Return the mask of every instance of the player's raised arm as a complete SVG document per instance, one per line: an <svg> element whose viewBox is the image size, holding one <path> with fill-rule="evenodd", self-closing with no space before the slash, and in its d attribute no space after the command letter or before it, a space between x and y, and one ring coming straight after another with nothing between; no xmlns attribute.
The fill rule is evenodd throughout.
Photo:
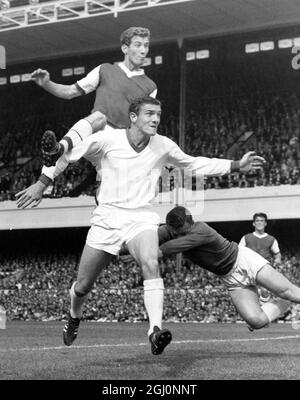
<svg viewBox="0 0 300 400"><path fill-rule="evenodd" d="M96 89L99 84L99 73L100 65L94 69L85 77L79 81L73 84L69 85L59 84L54 82L50 80L50 75L48 71L40 68L32 72L31 77L36 84L55 96L60 98L67 99L71 99L91 92Z"/></svg>
<svg viewBox="0 0 300 400"><path fill-rule="evenodd" d="M36 84L55 96L64 99L71 99L82 95L82 93L76 85L76 84L67 85L61 84L56 83L50 80L50 75L48 71L40 68L32 72L31 78Z"/></svg>

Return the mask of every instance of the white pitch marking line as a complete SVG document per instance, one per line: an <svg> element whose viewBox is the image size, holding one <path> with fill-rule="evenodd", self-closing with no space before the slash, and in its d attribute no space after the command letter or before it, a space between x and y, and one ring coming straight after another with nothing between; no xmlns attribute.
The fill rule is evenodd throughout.
<svg viewBox="0 0 300 400"><path fill-rule="evenodd" d="M253 338L221 339L210 339L206 340L204 339L194 340L172 341L171 344L185 344L194 343L192 344L201 343L213 343L236 342L266 341L276 340L295 339L300 338L300 335L294 335L290 336L265 337L257 338ZM83 349L94 348L117 347L125 347L142 346L149 345L149 343L142 342L144 343L132 344L128 343L110 344L81 345L76 345L68 347L71 349ZM9 352L25 351L58 350L66 350L69 348L66 346L57 346L55 347L35 347L31 348L27 347L23 348L0 349L0 353Z"/></svg>

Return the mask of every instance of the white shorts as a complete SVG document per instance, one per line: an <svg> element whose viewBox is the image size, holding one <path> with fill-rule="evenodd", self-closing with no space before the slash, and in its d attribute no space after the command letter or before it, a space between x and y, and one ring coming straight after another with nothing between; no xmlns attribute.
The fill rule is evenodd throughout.
<svg viewBox="0 0 300 400"><path fill-rule="evenodd" d="M86 242L87 245L93 248L107 252L111 254L117 255L123 243L127 243L144 230L152 230L157 231L160 220L158 214L145 208L137 209L119 209L115 207L110 207L101 205L94 210L91 222L91 227L88 232Z"/></svg>
<svg viewBox="0 0 300 400"><path fill-rule="evenodd" d="M239 246L239 249L237 259L232 269L228 274L224 276L219 276L224 283L228 290L232 290L241 287L256 286L257 284L256 279L257 273L269 262L257 253L252 250L248 248L243 246Z"/></svg>

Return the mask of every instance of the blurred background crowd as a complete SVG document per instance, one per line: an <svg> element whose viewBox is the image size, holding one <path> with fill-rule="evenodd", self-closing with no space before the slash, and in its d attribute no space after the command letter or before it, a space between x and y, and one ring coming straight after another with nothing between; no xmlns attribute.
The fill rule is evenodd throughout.
<svg viewBox="0 0 300 400"><path fill-rule="evenodd" d="M1 301L7 311L8 318L12 320L34 320L41 321L66 319L69 308L69 289L75 279L79 256L72 254L46 253L14 257L1 257L0 290ZM175 259L165 259L160 263L160 267L165 286L164 315L164 321L191 322L236 322L240 320L231 302L227 291L218 277L187 260L183 260L181 268L177 271ZM84 318L88 320L101 321L122 321L133 322L146 321L147 317L143 300L143 282L140 268L134 261L125 264L117 257L100 275L89 297L84 310ZM298 258L299 254L285 253L279 270L295 283L300 283L300 271ZM295 305L285 319L288 321L294 318L300 318L300 305Z"/></svg>
<svg viewBox="0 0 300 400"><path fill-rule="evenodd" d="M298 89L300 82L296 71L291 68L290 61L287 56L277 55L274 63L274 56L259 56L255 58L230 61L220 63L208 60L204 62L187 63L187 84L184 151L192 155L238 159L245 151L252 150L265 157L267 164L262 172L254 174L235 173L222 178L208 178L205 182L205 189L286 185L296 185L300 183L300 146L299 141L300 129L300 93ZM45 129L52 129L60 139L76 121L90 113L94 98L92 94L71 100L61 100L47 93L31 82L18 86L0 87L1 94L6 100L0 109L0 201L14 199L14 194L33 183L40 174L42 163L40 155L40 138ZM159 132L179 142L178 93L169 87L178 85L176 67L166 75L168 65L163 65L159 68L145 71L158 83L158 98L162 100L164 112ZM81 194L94 195L95 189L93 167L87 162L83 160L75 165L71 165L52 185L46 195L52 197L77 196ZM64 83L74 83L74 79Z"/></svg>

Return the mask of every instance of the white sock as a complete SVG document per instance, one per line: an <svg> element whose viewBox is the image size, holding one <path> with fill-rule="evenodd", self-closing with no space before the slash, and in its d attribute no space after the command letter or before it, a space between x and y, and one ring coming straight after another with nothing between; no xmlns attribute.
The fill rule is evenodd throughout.
<svg viewBox="0 0 300 400"><path fill-rule="evenodd" d="M71 303L70 314L72 318L82 318L82 307L85 300L87 296L78 297L76 294L74 289L76 284L76 280L72 285L69 292L70 294L71 299Z"/></svg>
<svg viewBox="0 0 300 400"><path fill-rule="evenodd" d="M86 119L82 119L75 123L72 127L60 142L63 146L64 146L65 150L70 150L70 145L68 149L66 149L66 146L68 146L68 142L66 138L66 137L70 139L74 147L78 144L84 139L91 135L93 132L93 130L91 125Z"/></svg>
<svg viewBox="0 0 300 400"><path fill-rule="evenodd" d="M144 302L146 310L148 314L149 320L149 324L148 337L152 332L154 326L158 326L161 330L162 322L163 307L164 289L164 284L162 278L156 278L158 279L144 280L143 284L144 286Z"/></svg>
<svg viewBox="0 0 300 400"><path fill-rule="evenodd" d="M291 303L290 301L278 298L279 299L274 299L268 302L263 304L261 307L266 315L267 315L269 322L271 322L277 319L285 313L288 309Z"/></svg>

